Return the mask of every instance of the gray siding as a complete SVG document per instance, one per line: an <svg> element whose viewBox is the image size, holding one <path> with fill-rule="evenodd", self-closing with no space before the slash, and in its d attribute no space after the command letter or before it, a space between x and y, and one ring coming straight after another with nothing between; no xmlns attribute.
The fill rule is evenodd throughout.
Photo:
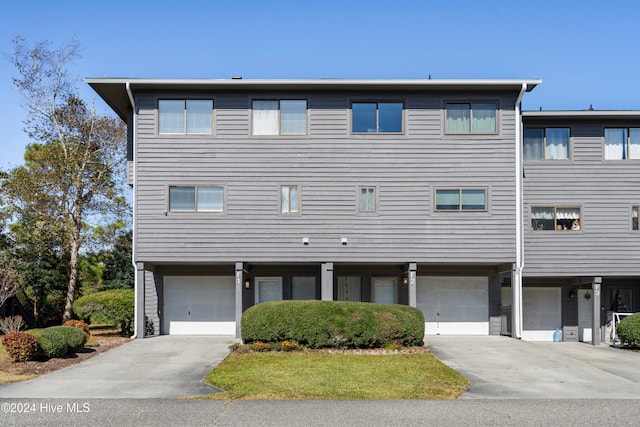
<svg viewBox="0 0 640 427"><path fill-rule="evenodd" d="M160 316L162 300L161 293L161 283L156 281L156 275L151 271L145 271L145 293L144 297L145 315L145 336L150 335L160 335Z"/></svg>
<svg viewBox="0 0 640 427"><path fill-rule="evenodd" d="M515 255L515 148L514 93L468 96L434 94L390 96L405 101L405 131L403 135L350 135L350 104L353 99L379 99L374 94L297 94L288 96L308 99L308 135L303 137L251 137L250 95L215 94L214 137L170 137L156 135L156 95L137 95L139 115L136 138L137 184L137 261L151 263L300 262L395 262L496 264L514 261ZM444 101L489 99L499 102L498 136L444 136ZM172 184L219 184L225 187L225 214L185 214L167 213L167 187ZM434 188L441 186L466 187L487 187L489 211L485 213L435 213L433 203ZM301 214L288 216L279 214L279 187L286 184L301 185ZM374 214L357 214L357 189L359 185L377 186L379 210ZM348 237L348 246L340 245L340 237ZM308 246L301 245L303 236L311 239Z"/></svg>
<svg viewBox="0 0 640 427"><path fill-rule="evenodd" d="M603 128L608 127L639 127L640 123L578 121L570 122L525 120L525 127L571 127L572 159L568 161L525 161L524 198L525 236L525 276L620 276L640 274L640 233L631 231L631 206L640 204L640 161L627 160L613 161L604 159L604 145ZM581 232L535 232L530 230L530 210L531 206L577 206L582 207Z"/></svg>

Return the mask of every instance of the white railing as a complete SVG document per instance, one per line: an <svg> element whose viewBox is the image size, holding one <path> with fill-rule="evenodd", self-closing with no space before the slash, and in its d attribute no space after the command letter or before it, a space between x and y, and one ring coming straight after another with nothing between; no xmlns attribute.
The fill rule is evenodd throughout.
<svg viewBox="0 0 640 427"><path fill-rule="evenodd" d="M623 318L631 315L635 313L629 313L627 312L623 313L613 312L609 314L611 314L612 318L611 320L612 324L612 328L610 337L611 337L611 346L619 345L624 344L617 338L617 326Z"/></svg>

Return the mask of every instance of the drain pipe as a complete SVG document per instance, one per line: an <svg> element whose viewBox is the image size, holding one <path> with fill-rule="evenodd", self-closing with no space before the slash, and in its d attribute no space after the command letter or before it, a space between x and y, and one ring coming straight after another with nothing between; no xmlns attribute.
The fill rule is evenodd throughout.
<svg viewBox="0 0 640 427"><path fill-rule="evenodd" d="M522 339L522 324L523 320L522 311L522 278L524 266L524 256L523 233L524 228L523 219L523 183L522 128L521 105L522 99L527 89L527 84L523 83L515 104L515 168L516 178L515 182L516 186L515 190L516 224L516 259L512 281L512 337L518 339Z"/></svg>
<svg viewBox="0 0 640 427"><path fill-rule="evenodd" d="M136 261L137 231L136 223L137 215L136 211L137 181L137 166L136 143L136 122L137 117L135 99L131 90L130 82L126 82L125 87L132 109L132 121L131 126L133 126L132 135L132 164L133 162L132 179L133 186L132 197L132 260L134 271L134 333L131 339L142 338L138 336L138 326L140 321L144 321L144 319L140 319L138 308L142 298L139 291L139 286L144 284L139 284L138 270Z"/></svg>

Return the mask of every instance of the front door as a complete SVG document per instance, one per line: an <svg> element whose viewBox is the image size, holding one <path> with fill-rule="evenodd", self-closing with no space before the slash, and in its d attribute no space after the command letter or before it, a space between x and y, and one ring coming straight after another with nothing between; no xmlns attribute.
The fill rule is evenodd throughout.
<svg viewBox="0 0 640 427"><path fill-rule="evenodd" d="M589 289L579 289L577 293L578 299L578 311L579 341L586 342L592 341L593 305L592 299L593 297L593 291Z"/></svg>

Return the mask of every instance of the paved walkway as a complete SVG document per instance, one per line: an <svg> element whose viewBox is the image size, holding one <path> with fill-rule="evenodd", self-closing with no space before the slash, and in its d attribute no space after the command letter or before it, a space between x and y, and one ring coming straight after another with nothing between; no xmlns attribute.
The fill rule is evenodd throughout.
<svg viewBox="0 0 640 427"><path fill-rule="evenodd" d="M0 397L31 398L169 398L209 394L217 390L202 381L202 378L228 354L228 346L236 341L234 337L220 336L161 336L140 340L135 340L78 364L56 372L24 382L5 385L0 385Z"/></svg>
<svg viewBox="0 0 640 427"><path fill-rule="evenodd" d="M427 336L425 340L436 357L474 382L462 399L512 399L535 398L606 399L640 399L640 352L616 349L606 345L594 346L582 343L527 342L506 337L484 336Z"/></svg>

